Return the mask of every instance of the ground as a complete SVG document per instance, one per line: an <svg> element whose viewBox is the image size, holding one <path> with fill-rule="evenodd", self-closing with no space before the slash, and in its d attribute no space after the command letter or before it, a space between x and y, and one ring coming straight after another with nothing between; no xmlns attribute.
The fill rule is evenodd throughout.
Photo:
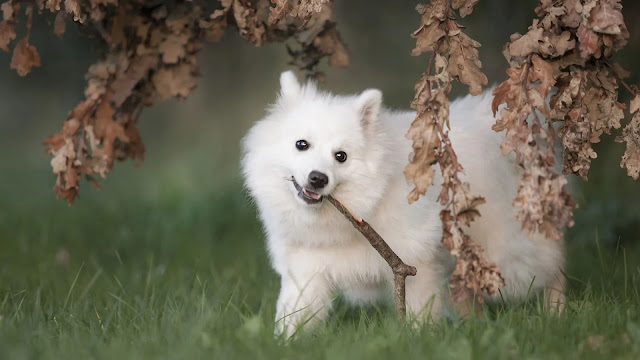
<svg viewBox="0 0 640 360"><path fill-rule="evenodd" d="M600 244L596 233L589 239L568 238L568 306L561 316L545 314L537 301L490 309L483 318L466 321L441 322L417 331L395 321L392 309L351 309L342 303L326 325L286 345L272 336L272 325L279 280L269 266L259 222L236 177L213 190L184 192L177 187L130 175L136 172L121 170L100 192L85 187L77 204L70 208L51 194L52 179L45 165L38 171L0 181L4 192L0 205L0 359L199 359L376 359L493 359L640 358L640 246L621 240L617 246Z"/></svg>

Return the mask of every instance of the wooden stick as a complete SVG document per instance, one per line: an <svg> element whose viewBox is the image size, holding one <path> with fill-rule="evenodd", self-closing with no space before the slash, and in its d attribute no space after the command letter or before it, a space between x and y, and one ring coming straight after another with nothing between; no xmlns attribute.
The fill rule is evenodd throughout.
<svg viewBox="0 0 640 360"><path fill-rule="evenodd" d="M406 315L406 304L405 293L406 295L405 285L407 276L415 276L417 272L416 268L405 263L398 256L389 246L379 234L364 220L356 216L352 213L341 203L330 195L326 197L329 202L335 206L338 211L344 215L347 220L366 238L374 249L382 256L392 269L394 275L395 295L395 303L398 316L403 320Z"/></svg>

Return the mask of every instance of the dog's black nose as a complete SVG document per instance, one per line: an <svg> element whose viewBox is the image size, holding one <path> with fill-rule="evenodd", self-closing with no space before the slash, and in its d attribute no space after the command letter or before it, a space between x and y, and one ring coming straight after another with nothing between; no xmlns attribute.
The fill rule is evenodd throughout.
<svg viewBox="0 0 640 360"><path fill-rule="evenodd" d="M311 171L308 177L308 180L311 185L312 186L317 189L325 187L328 184L329 180L327 175L318 171L313 170L315 171Z"/></svg>

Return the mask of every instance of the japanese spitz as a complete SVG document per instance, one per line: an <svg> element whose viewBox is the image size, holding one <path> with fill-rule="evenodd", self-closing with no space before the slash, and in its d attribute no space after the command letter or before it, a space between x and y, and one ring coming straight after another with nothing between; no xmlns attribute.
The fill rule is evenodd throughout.
<svg viewBox="0 0 640 360"><path fill-rule="evenodd" d="M334 293L341 292L350 303L364 304L393 299L393 275L388 265L363 237L324 197L330 194L372 225L405 262L417 268L417 275L406 279L407 315L419 322L442 315L448 308L448 279L453 261L441 244L440 206L435 200L441 180L437 179L425 197L410 205L406 198L412 188L403 175L403 169L412 150L410 141L404 136L415 116L414 112L388 110L382 106L382 92L371 88L356 96L338 96L319 91L313 83L300 84L291 71L282 73L280 78L281 92L275 104L268 109L267 115L253 126L243 140L242 170L248 190L255 201L264 227L272 266L282 279L276 310L276 334L291 335L300 327L309 328L325 319L330 312ZM502 156L499 146L503 136L492 131L491 94L486 92L476 97L468 96L453 102L450 109L452 129L449 135L465 172L463 180L470 182L473 192L484 196L487 202L479 208L482 214L467 231L471 237L482 245L488 258L499 265L506 282L499 298L521 298L532 291L545 289L546 298L560 306L564 301L562 269L564 259L562 243L523 233L512 204L521 173L513 158Z"/></svg>

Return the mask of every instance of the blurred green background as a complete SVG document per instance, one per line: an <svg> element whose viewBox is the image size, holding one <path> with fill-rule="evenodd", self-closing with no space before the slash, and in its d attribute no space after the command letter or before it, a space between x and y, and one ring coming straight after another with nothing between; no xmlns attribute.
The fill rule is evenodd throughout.
<svg viewBox="0 0 640 360"><path fill-rule="evenodd" d="M49 157L43 153L42 139L58 131L68 112L82 99L86 69L98 56L100 48L69 26L63 40L51 34L52 18L37 16L31 38L41 55L43 65L22 79L9 69L10 54L0 53L0 320L0 359L45 358L198 358L217 354L221 358L294 358L302 351L311 358L365 358L397 356L401 347L405 358L424 358L425 354L448 354L450 358L470 358L472 353L494 359L528 356L566 358L590 351L585 341L595 334L605 334L600 352L640 354L640 319L638 312L640 266L640 183L629 178L619 164L625 145L612 142L615 136L604 136L604 142L594 145L599 157L593 161L589 182L575 181L575 197L580 207L575 212L576 225L568 232L568 310L557 320L534 306L494 313L496 322L483 319L460 326L455 324L415 333L375 312L349 313L341 306L324 331L328 336L310 338L292 347L279 347L270 334L279 279L269 267L259 221L242 188L238 169L241 137L276 96L279 73L289 68L285 46L279 43L255 49L230 31L220 43L206 45L199 57L202 75L194 92L186 101L168 101L143 111L139 128L148 150L145 163L134 169L133 162L117 163L98 191L83 183L79 197L72 207L55 198ZM334 6L338 27L351 52L351 66L344 69L323 68L328 77L322 87L338 93L354 93L373 86L382 90L388 107L407 108L413 96L413 86L425 68L429 56L410 57L415 41L408 35L420 24L414 1L336 0ZM469 17L460 20L469 35L481 43L480 56L491 85L504 80L506 65L500 50L512 32L525 32L532 19L537 1L481 0ZM640 85L640 1L625 0L624 15L631 34L629 46L615 58L634 75L627 82ZM464 88L456 85L454 95L464 94Z"/></svg>

